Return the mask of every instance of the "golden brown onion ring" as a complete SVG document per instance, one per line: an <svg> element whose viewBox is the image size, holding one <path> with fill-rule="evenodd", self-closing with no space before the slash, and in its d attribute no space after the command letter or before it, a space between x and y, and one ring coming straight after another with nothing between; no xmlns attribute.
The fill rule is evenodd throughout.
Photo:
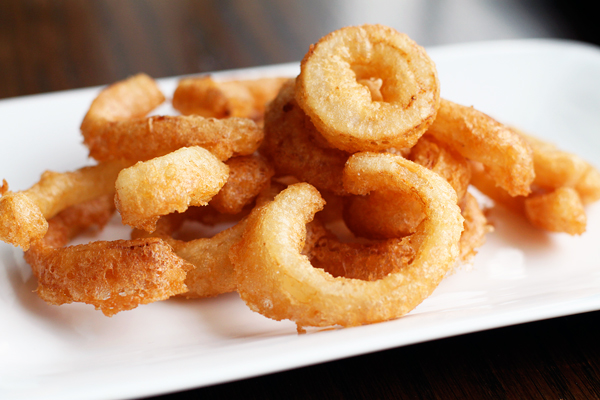
<svg viewBox="0 0 600 400"><path fill-rule="evenodd" d="M301 74L296 78L296 100L330 144L348 152L384 150L391 147L412 147L433 121L439 105L439 85L436 68L424 50L407 36L383 25L364 25L339 29L325 36L312 46L301 62ZM382 85L378 91L383 98L383 102L372 99L373 87L359 83L371 78L382 79Z"/></svg>
<svg viewBox="0 0 600 400"><path fill-rule="evenodd" d="M123 159L134 161L143 161L165 155L182 147L199 146L206 148L223 161L233 156L252 154L258 147L263 137L262 129L252 120L241 118L216 119L197 116L159 116L143 117L164 100L155 82L146 75L141 74L112 85L103 90L93 102L81 125L81 131L84 137L84 144L90 149L90 156L100 161Z"/></svg>
<svg viewBox="0 0 600 400"><path fill-rule="evenodd" d="M335 277L318 268L313 268L307 258L301 254L306 234L306 224L323 205L323 201L316 189L307 183L301 183L290 186L279 194L274 201L251 212L242 241L232 248L231 258L235 266L239 294L250 308L272 319L289 319L296 322L298 326L350 326L377 322L400 317L411 310L432 292L453 265L458 252L458 244L463 222L456 201L456 194L449 184L432 172L398 156L387 154L360 153L351 157L346 166L344 183L349 191L359 194L392 186L402 190L415 190L424 201L427 217L410 240L418 247L413 262L406 267L375 281L368 281Z"/></svg>
<svg viewBox="0 0 600 400"><path fill-rule="evenodd" d="M118 173L130 164L119 161L113 161L79 169L71 172L61 173L50 171L45 171L38 182L28 189L20 192L9 192L6 182L3 186L3 194L0 200L0 240L27 250L31 242L42 238L48 229L47 220L70 206L93 199L101 195L114 193L114 186Z"/></svg>
<svg viewBox="0 0 600 400"><path fill-rule="evenodd" d="M294 96L294 80L289 80L283 87L273 102L269 104L265 117L265 139L259 150L270 159L275 168L278 175L292 175L313 185L320 190L330 191L339 195L347 194L342 185L342 171L349 154L340 150L327 146L321 136L309 119L298 105Z"/></svg>
<svg viewBox="0 0 600 400"><path fill-rule="evenodd" d="M442 99L436 119L427 132L448 145L468 159L479 162L485 165L496 184L506 190L511 196L526 195L530 193L530 186L535 177L532 150L526 141L518 134L511 129L472 107L467 107Z"/></svg>
<svg viewBox="0 0 600 400"><path fill-rule="evenodd" d="M129 240L99 241L86 244L64 247L77 233L92 226L104 226L114 211L112 196L105 196L97 199L68 208L50 220L47 235L41 240L34 242L25 254L25 259L31 266L34 274L38 280L37 295L48 303L55 305L80 302L93 305L107 316L111 316L121 311L133 309L139 305L166 299L187 290L184 281L187 271L194 267L174 254L170 246L158 238Z"/></svg>
<svg viewBox="0 0 600 400"><path fill-rule="evenodd" d="M123 169L119 174L115 184L116 190L115 203L121 215L124 224L151 232L160 216L169 214L176 211L183 212L190 206L206 205L223 186L227 180L229 173L229 167L218 159L209 151L201 147L194 146L180 149L161 157L138 163L131 167Z"/></svg>

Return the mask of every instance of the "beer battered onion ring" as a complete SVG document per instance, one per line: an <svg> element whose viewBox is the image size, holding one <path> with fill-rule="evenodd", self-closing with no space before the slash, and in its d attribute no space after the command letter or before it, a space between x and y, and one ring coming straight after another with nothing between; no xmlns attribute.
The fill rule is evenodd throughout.
<svg viewBox="0 0 600 400"><path fill-rule="evenodd" d="M190 206L206 205L216 195L226 182L229 174L229 167L207 150L201 147L195 146L180 149L161 157L157 157L148 161L136 163L134 166L121 170L115 183L116 189L115 204L121 215L123 223L138 228L152 232L160 216L169 214L176 211L183 212Z"/></svg>
<svg viewBox="0 0 600 400"><path fill-rule="evenodd" d="M111 161L94 166L84 167L77 170L63 173L45 171L38 182L28 189L20 192L9 192L7 183L3 185L3 193L0 199L0 240L27 250L31 242L41 239L45 234L48 228L47 220L53 217L61 211L73 205L93 199L101 195L114 193L115 189L114 184L119 172L130 164L119 161Z"/></svg>
<svg viewBox="0 0 600 400"><path fill-rule="evenodd" d="M101 227L107 222L114 210L113 196L103 196L91 201L71 206L50 220L47 233L42 240L34 242L24 256L38 280L37 295L49 304L56 305L79 302L93 305L107 316L111 316L119 312L135 308L139 305L167 299L172 296L187 291L184 281L186 273L194 267L176 255L168 244L157 238L129 240L101 241L65 247L72 238L80 232L94 225Z"/></svg>
<svg viewBox="0 0 600 400"><path fill-rule="evenodd" d="M241 297L251 309L275 320L290 319L300 326L352 326L378 322L400 317L410 311L431 293L454 264L459 251L458 246L463 220L456 202L456 194L449 184L434 173L399 156L388 154L360 153L350 157L345 169L344 182L350 192L361 194L394 186L401 190L415 190L422 200L427 217L411 239L418 247L413 261L409 265L378 280L372 281L334 277L321 269L312 267L307 257L301 255L306 235L306 225L323 206L324 202L316 189L308 183L300 183L290 186L279 194L274 201L256 209L249 215L246 230L241 241L232 247L231 258L235 266L238 291Z"/></svg>
<svg viewBox="0 0 600 400"><path fill-rule="evenodd" d="M301 71L296 80L296 100L328 142L335 147L350 152L384 150L391 147L412 147L433 121L439 106L439 85L436 68L423 48L419 46L406 35L381 25L364 25L339 29L325 36L312 46L301 62ZM381 79L382 83L379 91L383 98L383 102L372 99L370 86L360 83L371 78Z"/></svg>
<svg viewBox="0 0 600 400"><path fill-rule="evenodd" d="M235 155L251 155L258 147L263 138L263 131L251 119L239 118L216 119L197 116L159 116L143 117L164 101L164 97L153 80L146 75L140 74L126 80L118 82L104 89L93 102L82 122L81 129L85 144L90 151L90 156L99 161L122 159L134 161L143 161L165 155L182 147L201 146L212 152L219 160L224 161Z"/></svg>

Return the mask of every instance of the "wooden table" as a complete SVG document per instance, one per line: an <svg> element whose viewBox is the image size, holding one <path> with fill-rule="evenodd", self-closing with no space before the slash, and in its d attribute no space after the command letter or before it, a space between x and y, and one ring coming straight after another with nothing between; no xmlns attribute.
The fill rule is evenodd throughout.
<svg viewBox="0 0 600 400"><path fill-rule="evenodd" d="M0 98L107 84L141 71L160 77L294 61L299 61L311 43L338 26L328 25L332 2L300 2L268 0L263 2L185 1L29 1L3 0L0 4ZM353 398L476 399L600 399L600 347L598 338L600 311L585 314L531 323L424 343L251 379L159 397L173 399L194 398L294 399Z"/></svg>

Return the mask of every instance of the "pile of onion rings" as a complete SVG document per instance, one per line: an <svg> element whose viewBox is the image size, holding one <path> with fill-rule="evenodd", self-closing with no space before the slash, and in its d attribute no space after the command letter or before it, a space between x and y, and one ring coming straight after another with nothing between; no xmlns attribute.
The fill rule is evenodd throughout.
<svg viewBox="0 0 600 400"><path fill-rule="evenodd" d="M506 125L477 110L442 98L436 67L425 50L405 35L382 25L363 25L335 30L312 45L300 64L300 73L296 78L279 77L221 82L209 76L182 79L172 97L172 105L181 115L147 116L166 99L153 78L140 74L102 89L81 123L83 141L98 164L66 173L45 171L39 182L25 191L11 192L5 180L0 188L0 240L22 248L38 282L37 294L50 305L80 302L92 305L108 316L169 297L202 298L237 291L249 308L271 319L295 321L301 333L305 327L352 326L379 322L402 317L423 301L456 266L471 261L492 229L472 190L473 186L496 203L509 208L539 229L576 235L586 231L585 205L600 199L600 172L580 158ZM101 230L115 212L132 228L130 240L98 241L69 247L69 242L84 230ZM206 228L219 231L205 235Z"/></svg>

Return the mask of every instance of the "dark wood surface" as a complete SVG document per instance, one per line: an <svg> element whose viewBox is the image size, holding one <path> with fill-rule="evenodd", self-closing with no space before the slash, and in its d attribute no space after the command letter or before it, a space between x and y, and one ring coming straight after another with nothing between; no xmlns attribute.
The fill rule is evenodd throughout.
<svg viewBox="0 0 600 400"><path fill-rule="evenodd" d="M107 84L141 71L161 77L300 60L310 44L326 33L344 24L344 20L334 19L335 2L321 1L155 1L1 0L0 5L0 98ZM345 398L368 399L600 399L600 355L599 334L600 311L585 314L531 323L424 343L251 379L162 396L161 399L208 398L279 399L338 399ZM571 21L563 21L564 34L553 32L556 36L578 37ZM599 37L596 32L582 32L583 39Z"/></svg>

